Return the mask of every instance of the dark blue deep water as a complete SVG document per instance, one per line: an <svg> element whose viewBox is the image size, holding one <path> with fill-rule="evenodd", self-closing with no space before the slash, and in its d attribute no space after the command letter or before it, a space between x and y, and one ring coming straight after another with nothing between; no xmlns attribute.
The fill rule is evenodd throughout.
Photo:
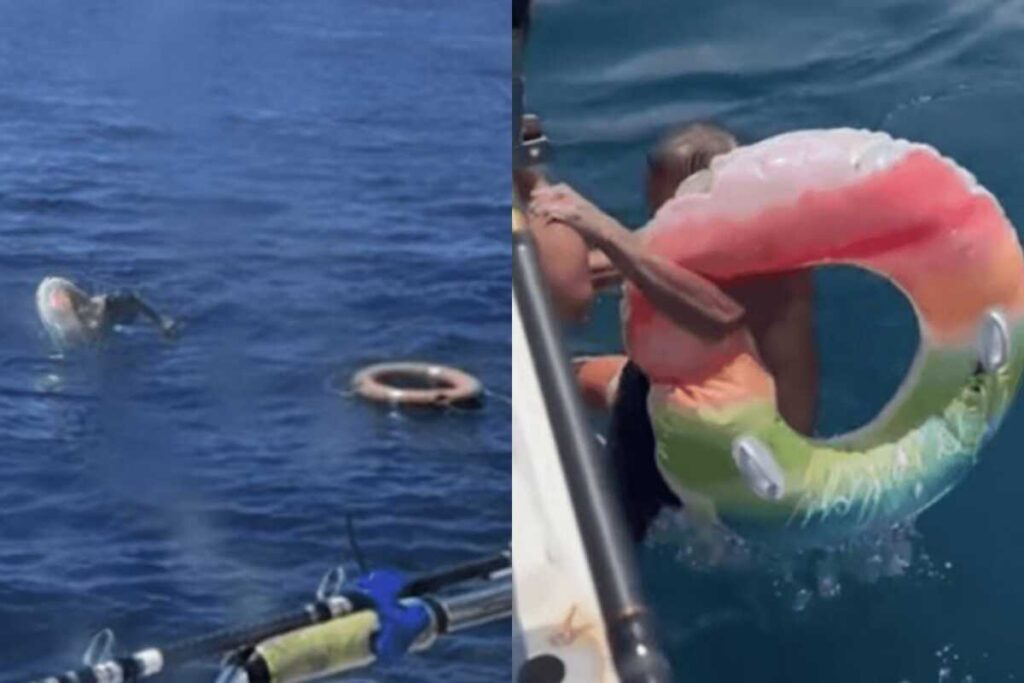
<svg viewBox="0 0 1024 683"><path fill-rule="evenodd" d="M869 0L857 3L741 0L721 3L550 0L537 7L527 66L527 98L556 144L554 171L629 225L643 224L642 180L645 150L668 128L695 118L718 119L749 141L796 128L847 126L876 128L933 144L971 170L1001 201L1014 223L1024 227L1024 151L1020 139L1024 94L1019 75L1024 58L1024 3L998 0L946 3L923 0ZM842 577L838 588L802 581L825 597L793 599L794 577L751 576L750 572L694 571L663 549L645 548L642 558L645 585L681 681L950 683L1024 680L1024 581L1024 515L1020 511L1024 465L1019 444L1024 435L1024 402L1018 402L970 478L918 520L912 566L897 577L871 581ZM899 383L917 341L912 316L893 291L860 274L840 271L820 274L817 307L823 370L822 430L837 432L868 420ZM616 301L609 295L601 301L589 326L573 335L575 351L618 350Z"/></svg>
<svg viewBox="0 0 1024 683"><path fill-rule="evenodd" d="M343 515L351 513L369 561L415 572L502 549L509 539L510 272L508 246L509 10L501 3L232 0L24 2L0 1L0 549L0 679L17 678L75 666L93 631L110 626L125 648L162 643L293 607L310 598L322 573L341 561L353 570ZM93 288L136 288L161 310L185 321L180 341L166 344L144 327L118 335L105 348L55 360L34 315L33 292L41 277L63 274ZM407 416L376 409L330 389L366 362L419 357L458 365L479 376L493 394L481 411ZM381 681L495 681L508 677L508 623L454 637L427 653L371 676ZM210 667L192 671L181 680L210 680Z"/></svg>

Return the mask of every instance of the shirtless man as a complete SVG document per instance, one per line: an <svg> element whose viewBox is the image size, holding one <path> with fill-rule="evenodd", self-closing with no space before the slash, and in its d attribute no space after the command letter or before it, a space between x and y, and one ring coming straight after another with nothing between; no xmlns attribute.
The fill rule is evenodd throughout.
<svg viewBox="0 0 1024 683"><path fill-rule="evenodd" d="M588 262L588 248L584 240L573 228L558 221L545 218L530 212L526 217L527 225L536 245L538 258L556 313L564 322L582 322L589 310L594 293ZM537 164L513 169L513 180L516 193L523 199L529 198L535 189L551 186L544 167ZM538 118L527 114L523 119L523 144L529 144L544 138Z"/></svg>
<svg viewBox="0 0 1024 683"><path fill-rule="evenodd" d="M131 324L141 315L155 326L165 338L173 338L178 327L175 321L158 313L134 293L120 292L91 296L67 279L56 277L47 277L40 283L36 293L36 306L40 319L56 345L65 348L78 344L96 342L103 338L114 326Z"/></svg>
<svg viewBox="0 0 1024 683"><path fill-rule="evenodd" d="M609 263L641 289L650 301L678 323L712 343L738 326L747 326L755 338L763 362L775 379L780 413L795 430L809 434L813 428L817 398L817 365L812 322L813 291L808 271L760 277L725 285L724 290L698 276L646 253L636 236L565 185L535 189L530 208L538 217L568 225L607 256ZM584 395L592 402L612 407L608 446L630 529L638 541L662 507L680 505L657 471L653 455L655 442L646 406L649 382L638 367L620 356L584 360L577 368ZM707 167L713 157L737 146L732 135L715 126L696 124L667 136L648 157L647 200L652 214L673 196L680 183L692 174Z"/></svg>

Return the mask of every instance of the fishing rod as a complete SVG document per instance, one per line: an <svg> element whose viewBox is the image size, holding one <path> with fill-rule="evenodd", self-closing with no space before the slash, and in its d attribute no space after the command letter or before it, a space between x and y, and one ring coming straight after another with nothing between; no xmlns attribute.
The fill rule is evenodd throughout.
<svg viewBox="0 0 1024 683"><path fill-rule="evenodd" d="M625 529L623 509L611 487L611 477L595 443L584 412L540 266L536 246L522 216L524 200L513 188L513 291L555 441L606 630L608 642L619 678L625 683L669 683L672 679L671 667L659 643L651 614L643 601L633 549ZM532 163L543 154L523 148L524 93L523 60L530 21L530 0L513 0L513 164L518 167Z"/></svg>
<svg viewBox="0 0 1024 683"><path fill-rule="evenodd" d="M383 629L379 613L372 610L364 610L338 619L294 631L266 640L226 665L218 679L218 683L296 683L364 668L383 659L374 637ZM502 578L489 585L454 596L441 597L428 595L402 600L404 608L424 610L429 622L407 649L410 653L428 649L442 636L509 617L512 613L513 593L511 575L506 573Z"/></svg>
<svg viewBox="0 0 1024 683"><path fill-rule="evenodd" d="M183 640L162 648L144 648L124 657L112 658L113 636L108 628L96 635L86 652L83 667L57 675L38 679L36 683L133 683L198 659L251 648L269 638L348 615L395 607L392 603L415 598L474 579L497 580L511 573L511 552L507 551L446 567L405 580L400 574L386 570L372 572L354 587L344 588L344 571L340 568L333 569L324 576L317 591L316 600L298 609L246 626L219 630L212 633Z"/></svg>

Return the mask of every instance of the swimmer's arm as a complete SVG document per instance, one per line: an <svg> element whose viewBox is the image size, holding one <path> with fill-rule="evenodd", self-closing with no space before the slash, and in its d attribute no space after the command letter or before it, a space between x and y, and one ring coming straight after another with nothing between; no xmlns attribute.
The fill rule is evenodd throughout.
<svg viewBox="0 0 1024 683"><path fill-rule="evenodd" d="M790 426L804 435L812 435L817 416L819 385L819 369L813 322L813 291L809 273L801 273L792 277L787 284L789 291L787 297L789 302L759 339L761 354L771 374L777 378L776 387L779 412Z"/></svg>
<svg viewBox="0 0 1024 683"><path fill-rule="evenodd" d="M705 278L646 250L636 235L602 212L565 185L535 189L530 210L541 216L562 222L577 230L583 238L606 254L609 260L621 273L644 293L654 306L679 324L688 328L699 322L711 322L726 331L741 324L745 312L742 306ZM704 320L695 322L695 314Z"/></svg>
<svg viewBox="0 0 1024 683"><path fill-rule="evenodd" d="M638 244L632 233L626 232L632 239L619 242L606 242L602 248L623 275L642 291L654 306L677 323L688 328L694 325L695 313L726 330L741 325L745 312L742 306L705 278L644 250Z"/></svg>
<svg viewBox="0 0 1024 683"><path fill-rule="evenodd" d="M106 305L111 324L129 324L140 314L154 324L166 338L172 338L177 330L177 323L172 319L161 315L152 307L133 292L111 294L107 299Z"/></svg>

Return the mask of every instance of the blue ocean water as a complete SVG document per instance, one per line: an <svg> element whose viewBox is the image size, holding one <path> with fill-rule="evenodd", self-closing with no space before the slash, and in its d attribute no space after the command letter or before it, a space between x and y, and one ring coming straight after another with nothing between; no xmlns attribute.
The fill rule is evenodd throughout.
<svg viewBox="0 0 1024 683"><path fill-rule="evenodd" d="M93 631L111 626L125 649L163 643L295 607L311 597L323 572L341 561L354 570L343 515L350 513L370 563L418 572L502 549L509 541L510 268L507 243L509 150L508 9L499 3L220 0L0 3L0 466L0 679L16 679L75 667ZM42 276L68 276L91 288L136 288L161 311L184 320L181 340L166 344L144 327L118 334L105 348L56 360L36 320L32 293ZM480 411L407 416L378 409L335 391L363 363L408 357L455 364L479 376L493 394ZM510 668L508 623L453 637L424 654L361 679L462 682L501 680ZM209 663L177 680L211 680Z"/></svg>
<svg viewBox="0 0 1024 683"><path fill-rule="evenodd" d="M645 150L667 129L693 119L716 119L751 141L796 128L843 126L876 128L932 144L973 172L1000 200L1014 223L1024 226L1024 154L1019 141L1024 89L1019 83L1024 35L1024 5L1018 2L933 3L922 0L869 0L859 3L823 3L810 1L706 3L546 0L536 8L527 65L527 97L555 144L554 172L631 226L645 222L642 189ZM969 478L916 522L919 536L883 549L890 556L913 557L909 567L890 578L852 578L831 571L809 576L787 576L781 567L756 571L702 571L663 548L645 548L641 557L646 590L681 681L954 683L1024 679L1019 633L1024 620L1024 522L1019 507L1024 468L1018 445L1024 433L1024 406L1019 400ZM823 272L818 283L818 333L822 357L822 431L840 431L868 420L899 384L917 342L912 315L893 290L855 272ZM616 298L602 298L589 325L573 334L573 349L582 353L619 349Z"/></svg>

